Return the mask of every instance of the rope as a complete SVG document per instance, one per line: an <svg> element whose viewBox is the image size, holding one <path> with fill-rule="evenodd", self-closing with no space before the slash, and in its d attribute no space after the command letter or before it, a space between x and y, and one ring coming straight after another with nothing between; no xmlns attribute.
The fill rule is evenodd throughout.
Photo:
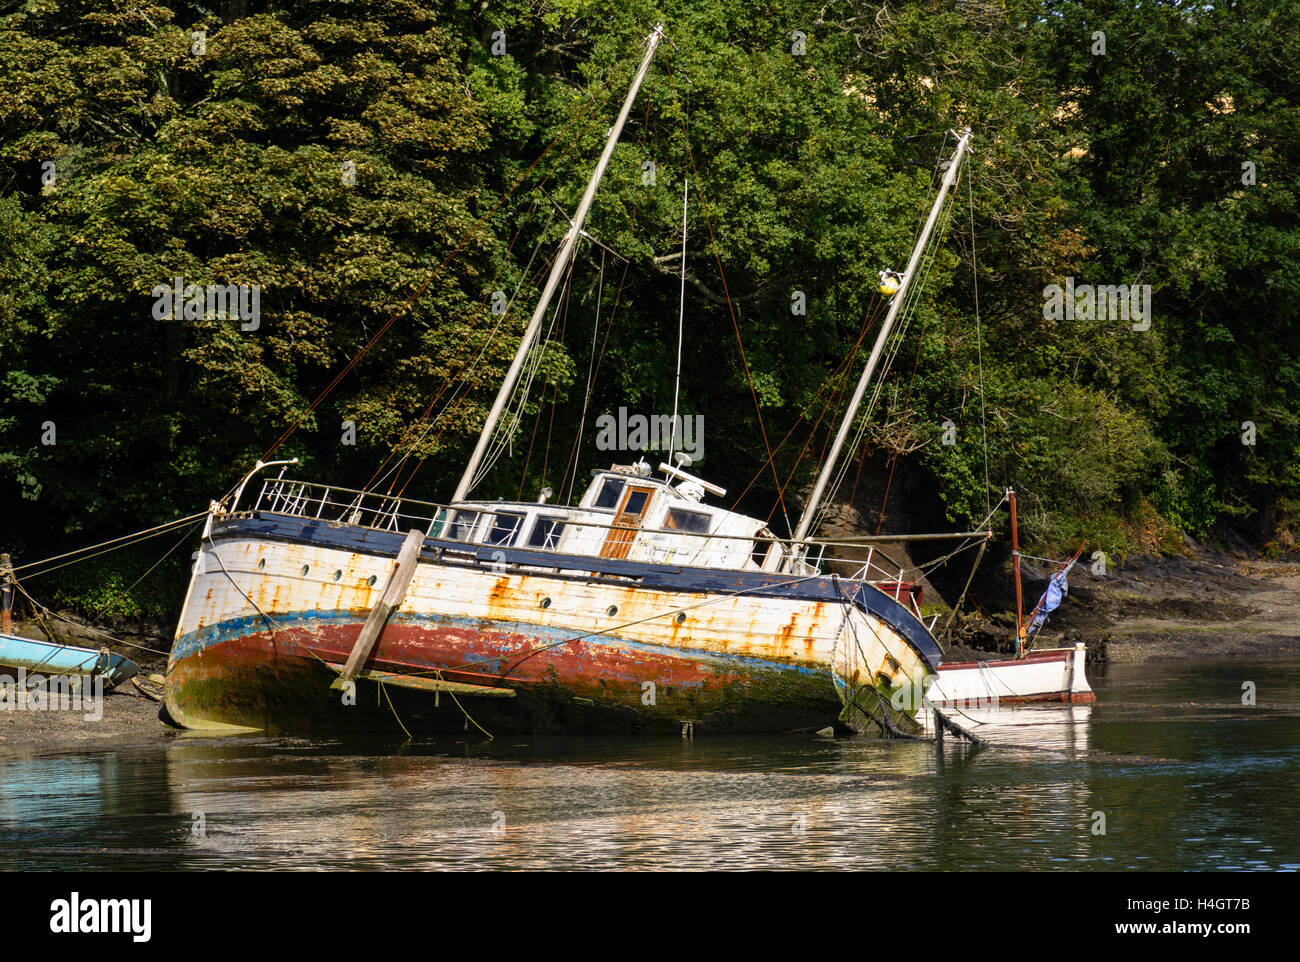
<svg viewBox="0 0 1300 962"><path fill-rule="evenodd" d="M452 696L453 701L462 712L467 720L486 735L489 740L494 740L494 736L476 721L460 703L453 690L448 689L448 694ZM445 681L439 670L438 676L439 680Z"/></svg>
<svg viewBox="0 0 1300 962"><path fill-rule="evenodd" d="M278 626L277 622L257 605L243 590L227 570L214 544L210 541L213 556L230 582L267 623L271 627L273 639L275 630Z"/></svg>
<svg viewBox="0 0 1300 962"><path fill-rule="evenodd" d="M202 522L198 522L184 533L179 541L162 556L131 585L123 594L128 595L164 561L192 536L195 530L201 526Z"/></svg>
<svg viewBox="0 0 1300 962"><path fill-rule="evenodd" d="M34 599L19 583L13 582L15 588L35 607L39 609L48 616L107 639L114 643L127 646L163 656L168 656L169 652L151 648L146 646L116 638L91 626L80 624L55 612ZM77 646L61 646L62 648Z"/></svg>
<svg viewBox="0 0 1300 962"><path fill-rule="evenodd" d="M400 718L385 687L383 680L381 678L378 682L378 688L379 692L388 702L389 707L398 723L406 735L409 740L413 737Z"/></svg>
<svg viewBox="0 0 1300 962"><path fill-rule="evenodd" d="M987 547L987 540L980 543L980 549L973 564L968 578L956 603L951 610L943 628L940 634L946 638L957 613L963 604L983 556Z"/></svg>
<svg viewBox="0 0 1300 962"><path fill-rule="evenodd" d="M1012 551L1013 556L1018 556L1022 558L1039 561L1049 564L1058 565L1062 564L1061 560L1036 556L1020 551Z"/></svg>
<svg viewBox="0 0 1300 962"><path fill-rule="evenodd" d="M161 534L207 515L207 510L192 515L103 542L12 568L13 573L36 567L67 558L100 548L107 548L88 557L95 557ZM27 580L77 562L72 561L26 575ZM83 558L76 561L89 559Z"/></svg>

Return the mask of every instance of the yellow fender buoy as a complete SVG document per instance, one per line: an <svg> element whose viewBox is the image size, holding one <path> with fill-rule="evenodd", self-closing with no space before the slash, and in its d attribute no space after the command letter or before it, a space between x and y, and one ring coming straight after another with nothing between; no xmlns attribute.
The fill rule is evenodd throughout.
<svg viewBox="0 0 1300 962"><path fill-rule="evenodd" d="M880 282L878 290L882 295L891 296L898 292L901 286L902 278L897 272L887 270L880 272Z"/></svg>

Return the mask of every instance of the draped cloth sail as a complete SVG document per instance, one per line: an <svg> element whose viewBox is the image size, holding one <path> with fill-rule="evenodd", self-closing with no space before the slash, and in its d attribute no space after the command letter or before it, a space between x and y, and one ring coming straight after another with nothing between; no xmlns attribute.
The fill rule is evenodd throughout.
<svg viewBox="0 0 1300 962"><path fill-rule="evenodd" d="M1070 560L1065 566L1052 577L1045 592L1039 601L1027 630L1027 635L1031 635L1045 624L1048 615L1060 605L1068 593L1068 575L1078 557L1077 553L1075 558Z"/></svg>

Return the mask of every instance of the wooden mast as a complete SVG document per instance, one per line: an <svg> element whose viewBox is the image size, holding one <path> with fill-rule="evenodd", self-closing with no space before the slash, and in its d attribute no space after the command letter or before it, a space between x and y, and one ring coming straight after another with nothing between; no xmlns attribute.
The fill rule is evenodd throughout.
<svg viewBox="0 0 1300 962"><path fill-rule="evenodd" d="M799 557L814 520L815 515L837 463L866 391L875 373L898 314L904 302L918 264L931 235L949 191L955 182L962 157L968 151L971 137L970 129L966 128L961 133L957 147L948 163L948 168L929 215L896 291L893 295L889 309L873 348L847 409L826 461L816 481L792 538L792 559Z"/></svg>
<svg viewBox="0 0 1300 962"><path fill-rule="evenodd" d="M1008 488L1007 493L1010 506L1011 530L1016 601L1016 658L1023 656L1024 635L1023 618L1023 607L1020 558L1019 547L1016 497L1014 489Z"/></svg>
<svg viewBox="0 0 1300 962"><path fill-rule="evenodd" d="M663 36L661 22L648 37L646 53L634 78L616 121L610 131L603 151L558 252L540 298L515 356L490 410L473 453L451 499L453 503L463 501L470 490L501 416L514 390L529 352L536 342L549 304L573 255L596 192L630 112L637 93Z"/></svg>

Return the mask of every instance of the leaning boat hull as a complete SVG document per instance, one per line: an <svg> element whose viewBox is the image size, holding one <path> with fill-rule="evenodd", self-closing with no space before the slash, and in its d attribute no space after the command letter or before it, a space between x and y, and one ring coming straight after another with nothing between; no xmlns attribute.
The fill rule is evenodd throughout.
<svg viewBox="0 0 1300 962"><path fill-rule="evenodd" d="M188 728L241 728L279 732L344 730L458 732L484 728L493 731L636 733L678 731L687 723L697 731L779 731L823 726L833 721L841 706L825 674L795 667L729 662L697 652L666 651L617 641L573 642L529 659L526 653L551 643L551 635L517 626L473 629L440 623L438 618L395 620L386 627L380 652L351 695L332 686L361 628L361 619L330 621L304 617L278 620L283 629L274 633L229 625L198 654L177 660L169 674L167 704L174 718ZM451 668L469 662L501 663L516 663L507 681L485 672ZM422 679L431 682L428 688L409 687Z"/></svg>
<svg viewBox="0 0 1300 962"><path fill-rule="evenodd" d="M426 538L407 597L385 626L353 694L332 687L377 599L402 539L400 533L279 516L247 515L220 520L201 552L169 662L166 704L176 722L196 729L462 731L481 725L491 731L678 732L687 724L695 731L773 732L822 727L837 721L844 687L878 682L894 686L921 678L938 659L937 646L926 656L891 624L904 621L913 638L933 641L906 608L865 586L810 579L482 549ZM848 603L855 590L872 602Z"/></svg>

